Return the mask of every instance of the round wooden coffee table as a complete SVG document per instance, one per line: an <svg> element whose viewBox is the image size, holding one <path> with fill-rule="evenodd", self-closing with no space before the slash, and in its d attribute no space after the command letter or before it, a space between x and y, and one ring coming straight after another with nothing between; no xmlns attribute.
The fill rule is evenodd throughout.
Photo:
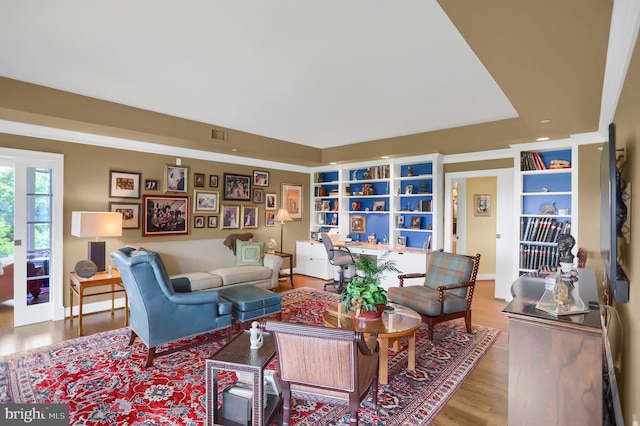
<svg viewBox="0 0 640 426"><path fill-rule="evenodd" d="M419 314L413 310L396 304L389 303L387 304L395 309L391 312L385 311L379 320L365 320L354 318L354 312L345 313L343 304L333 305L323 312L323 319L325 324L330 327L359 331L367 335L374 331L378 332L377 339L380 345L379 366L379 384L388 384L388 351L389 345L393 345L394 352L400 349L399 340L404 337L408 337L408 370L415 371L415 334L422 324L422 320Z"/></svg>

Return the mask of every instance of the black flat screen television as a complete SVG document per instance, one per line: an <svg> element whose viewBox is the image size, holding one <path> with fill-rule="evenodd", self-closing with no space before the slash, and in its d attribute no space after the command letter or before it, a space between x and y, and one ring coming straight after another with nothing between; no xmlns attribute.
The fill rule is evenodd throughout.
<svg viewBox="0 0 640 426"><path fill-rule="evenodd" d="M615 126L612 122L609 126L608 142L604 142L601 159L600 182L600 206L601 224L600 229L601 251L604 267L603 276L604 284L610 289L613 299L620 303L628 303L629 282L618 262L618 254L617 238L622 236L622 227L626 219L626 207L622 200L622 192L625 186L623 179L616 166Z"/></svg>

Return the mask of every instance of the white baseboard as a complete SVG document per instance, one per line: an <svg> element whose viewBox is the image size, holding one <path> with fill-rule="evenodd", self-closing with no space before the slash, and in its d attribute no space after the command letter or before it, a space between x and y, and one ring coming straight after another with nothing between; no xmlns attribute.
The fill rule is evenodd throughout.
<svg viewBox="0 0 640 426"><path fill-rule="evenodd" d="M491 274L478 274L477 276L477 280L495 280L495 273Z"/></svg>

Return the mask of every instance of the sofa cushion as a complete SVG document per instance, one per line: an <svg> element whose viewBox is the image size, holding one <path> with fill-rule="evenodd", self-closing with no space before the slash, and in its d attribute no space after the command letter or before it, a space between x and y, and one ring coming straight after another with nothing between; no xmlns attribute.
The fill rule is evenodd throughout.
<svg viewBox="0 0 640 426"><path fill-rule="evenodd" d="M195 291L220 287L223 285L223 281L222 277L215 274L203 272L191 272L191 273L172 275L170 278L174 286L174 291L179 292Z"/></svg>
<svg viewBox="0 0 640 426"><path fill-rule="evenodd" d="M266 280L270 280L273 270L267 267L261 266L243 266L241 267L222 268L210 271L210 273L220 276L222 278L223 286L240 283L248 283L253 281Z"/></svg>
<svg viewBox="0 0 640 426"><path fill-rule="evenodd" d="M236 241L236 266L263 266L264 262L263 260L264 254L264 242L258 243L253 243L242 241Z"/></svg>

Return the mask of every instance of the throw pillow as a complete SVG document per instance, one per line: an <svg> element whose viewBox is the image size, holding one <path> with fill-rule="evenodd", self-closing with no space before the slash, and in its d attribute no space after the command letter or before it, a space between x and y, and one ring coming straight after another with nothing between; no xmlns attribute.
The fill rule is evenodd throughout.
<svg viewBox="0 0 640 426"><path fill-rule="evenodd" d="M256 243L252 243L238 240L236 243L236 266L251 266L256 265L261 266L263 265L264 247L264 242Z"/></svg>

